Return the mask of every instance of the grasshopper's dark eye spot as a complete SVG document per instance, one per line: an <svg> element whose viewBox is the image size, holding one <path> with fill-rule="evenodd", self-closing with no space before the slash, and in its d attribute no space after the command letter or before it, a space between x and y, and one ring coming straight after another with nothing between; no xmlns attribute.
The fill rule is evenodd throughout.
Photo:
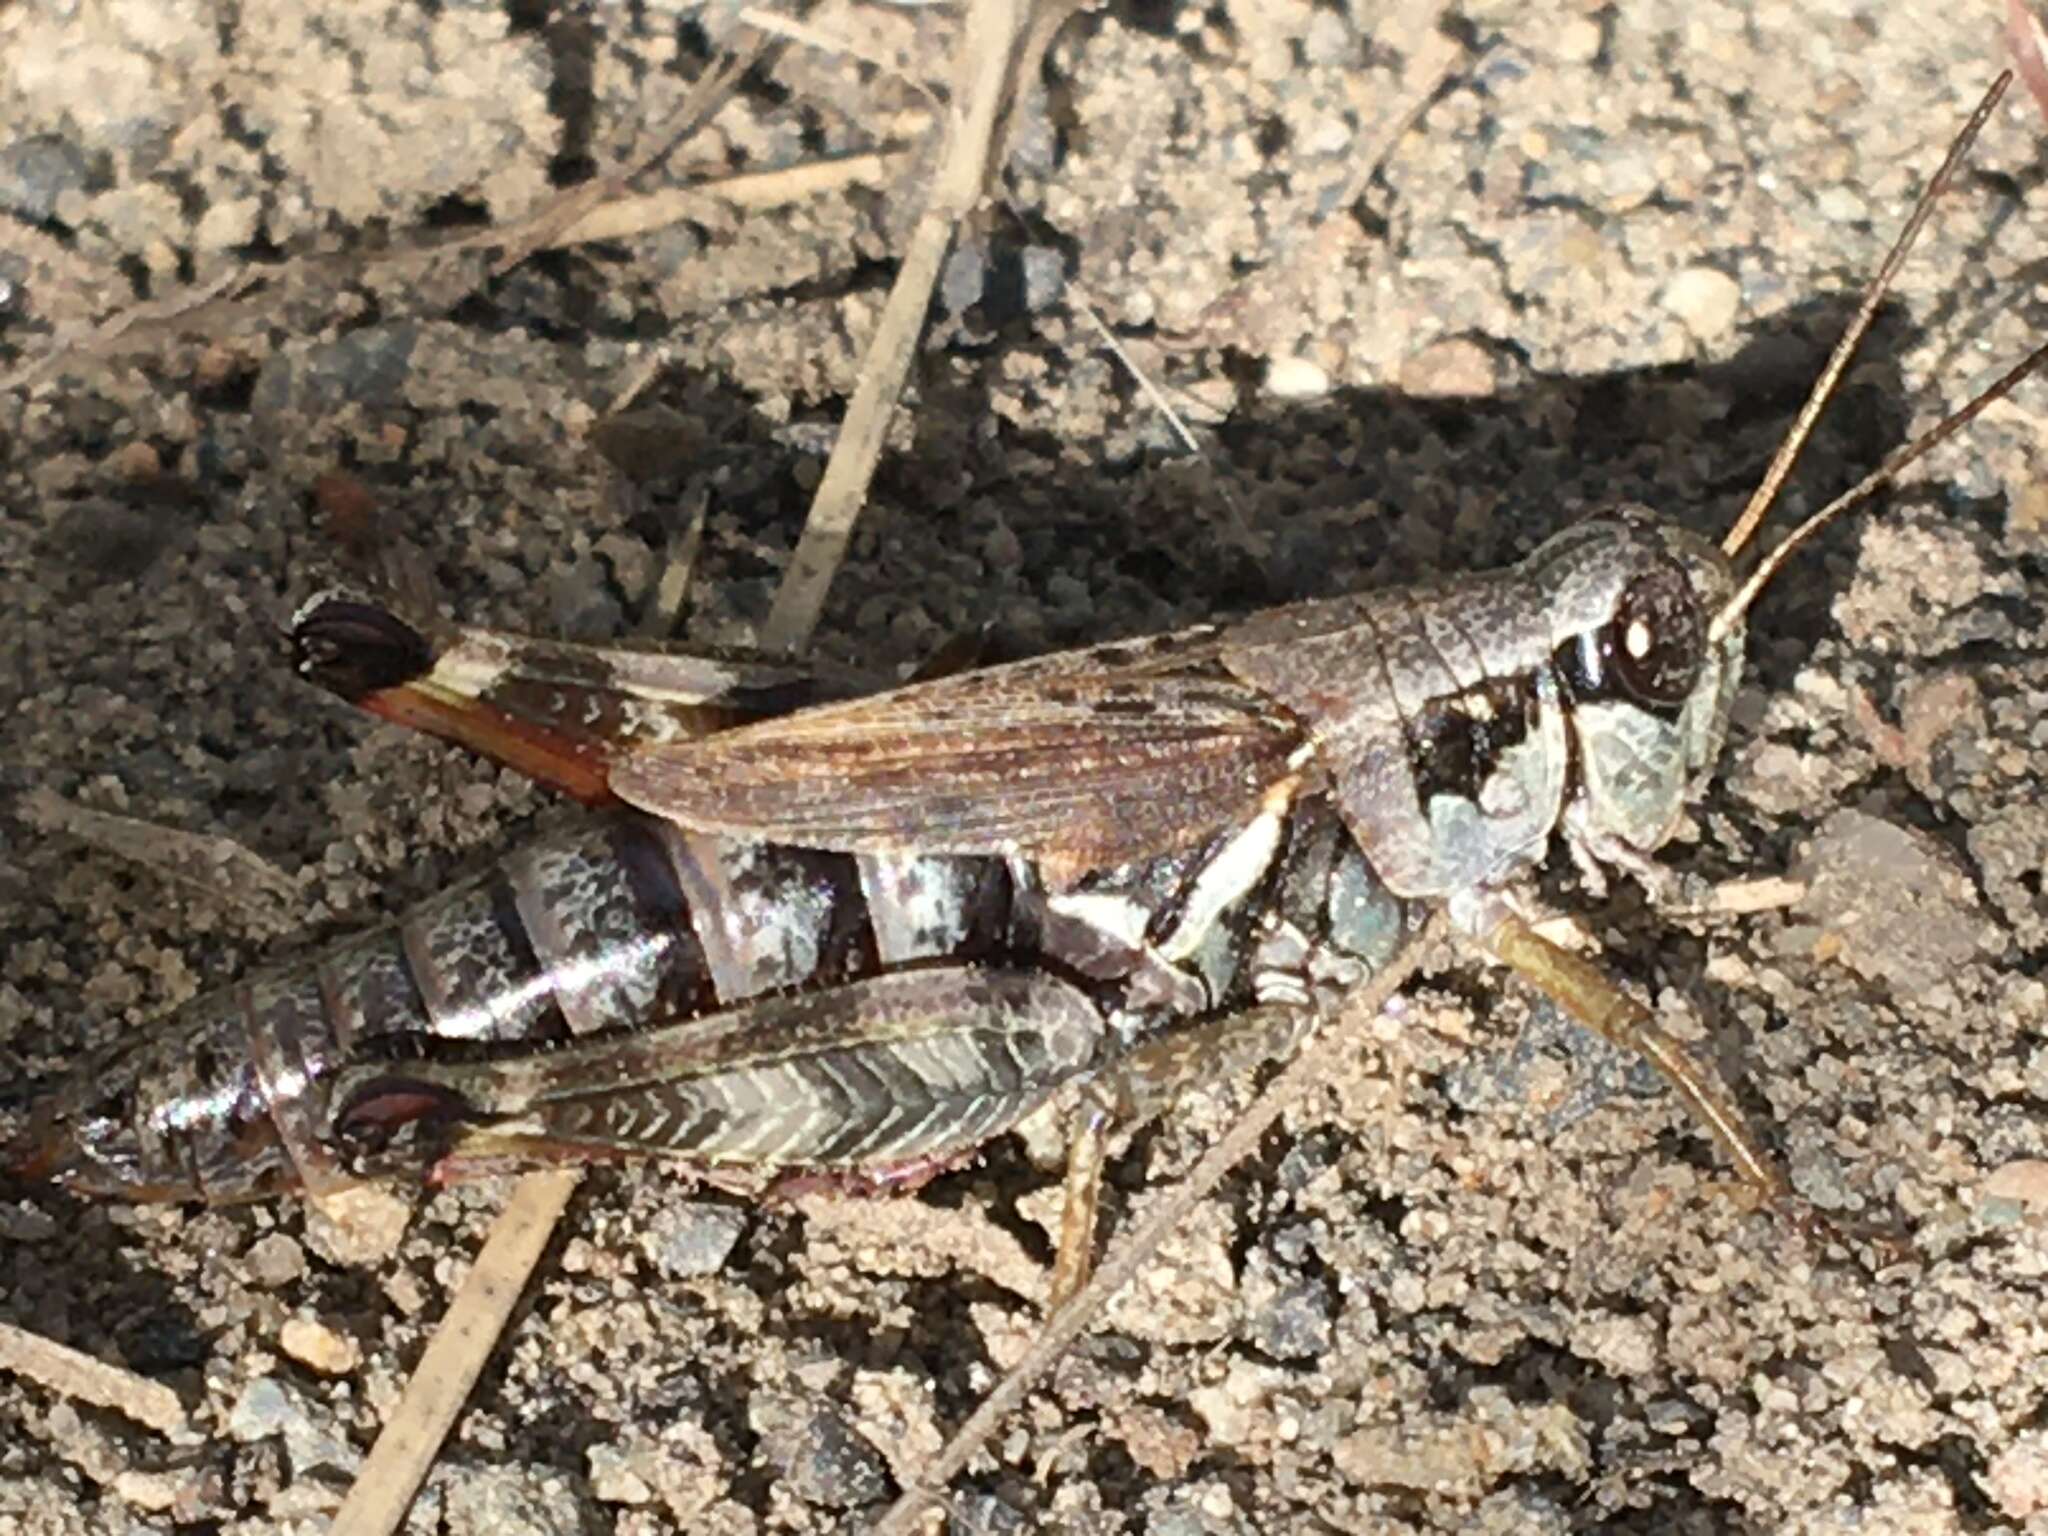
<svg viewBox="0 0 2048 1536"><path fill-rule="evenodd" d="M1582 702L1622 699L1658 711L1675 711L1685 703L1696 683L1705 660L1706 621L1683 570L1668 566L1647 572L1625 588L1611 618L1601 628L1584 632L1560 647L1555 658L1570 696Z"/></svg>
<svg viewBox="0 0 2048 1536"><path fill-rule="evenodd" d="M1625 590L1615 615L1600 637L1603 658L1621 690L1640 703L1673 706L1683 704L1695 684L1704 660L1705 623L1683 572L1666 568L1642 577Z"/></svg>

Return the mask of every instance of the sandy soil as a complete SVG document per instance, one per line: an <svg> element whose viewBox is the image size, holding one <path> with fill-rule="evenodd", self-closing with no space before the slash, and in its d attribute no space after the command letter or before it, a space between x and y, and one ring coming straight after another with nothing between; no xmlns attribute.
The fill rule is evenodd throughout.
<svg viewBox="0 0 2048 1536"><path fill-rule="evenodd" d="M538 255L503 277L445 240L528 219L565 179L648 150L730 17L660 2L549 21L545 5L81 3L0 9L0 777L17 813L30 790L240 844L269 874L157 870L19 819L0 821L0 1113L30 1077L254 964L418 899L541 809L533 790L308 694L282 665L277 626L351 541L311 504L317 476L348 466L453 610L476 621L600 638L630 629L689 496L713 499L690 634L742 639L765 612L922 187L920 79L943 75L944 31L929 13L818 12L812 22L870 58L790 47L644 188L901 146L877 185ZM1825 1207L1904 1220L1915 1258L1874 1275L1725 1196L1726 1170L1676 1106L1473 965L1443 968L1410 1002L1391 1044L1263 1149L956 1489L955 1531L1961 1531L2048 1526L2045 1106L2044 613L2031 588L2048 553L2038 385L1991 415L1873 521L1833 530L1761 606L1726 770L1671 862L1714 880L1796 872L1814 882L1802 907L1711 924L1666 922L1629 895L1591 916L1624 973L1736 1074L1804 1190ZM986 620L1026 651L1509 557L1591 504L1634 497L1711 531L1730 520L1921 180L1999 62L1991 19L1937 4L1467 4L1467 62L1359 197L1356 178L1418 36L1370 6L1122 6L1069 27L1014 148L1011 195L956 260L820 647L839 658L894 665ZM874 1206L818 1220L716 1199L651 1168L593 1175L410 1527L455 1533L860 1531L1034 1326L1005 1238L1044 1258L1048 1176L1011 1140L925 1194L922 1236ZM197 1428L176 1440L0 1377L0 1532L321 1529L501 1197L487 1185L424 1199L395 1254L353 1264L296 1203L236 1211L92 1209L37 1191L0 1202L0 1317L170 1384ZM2025 100L2002 110L1808 460L1793 500L1811 506L2040 335L2048 223L2041 113ZM1187 1166L1243 1097L1223 1090L1192 1102L1117 1164L1113 1220ZM1202 428L1194 460L1076 312L1083 295Z"/></svg>

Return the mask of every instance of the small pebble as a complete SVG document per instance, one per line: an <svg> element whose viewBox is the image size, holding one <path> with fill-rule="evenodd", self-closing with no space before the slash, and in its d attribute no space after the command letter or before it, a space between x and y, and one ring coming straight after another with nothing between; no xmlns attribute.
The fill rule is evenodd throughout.
<svg viewBox="0 0 2048 1536"><path fill-rule="evenodd" d="M967 1493L953 1501L949 1523L950 1536L1021 1536L1034 1527L1028 1516L991 1494Z"/></svg>
<svg viewBox="0 0 2048 1536"><path fill-rule="evenodd" d="M563 1474L541 1467L458 1466L448 1466L443 1484L444 1515L436 1528L450 1536L552 1536L559 1532L592 1528Z"/></svg>
<svg viewBox="0 0 2048 1536"><path fill-rule="evenodd" d="M1058 249L1045 246L1030 246L1025 248L1022 257L1025 308L1032 313L1042 313L1058 303L1064 291L1065 279L1065 259Z"/></svg>
<svg viewBox="0 0 2048 1536"><path fill-rule="evenodd" d="M1499 371L1495 354L1479 342L1461 336L1436 340L1403 362L1398 380L1402 393L1414 398L1488 398L1500 388Z"/></svg>
<svg viewBox="0 0 2048 1536"><path fill-rule="evenodd" d="M762 1458L779 1473L789 1491L804 1502L826 1508L851 1509L877 1501L889 1491L889 1475L876 1450L830 1407L781 1394L756 1393L748 1406L749 1425L760 1438Z"/></svg>
<svg viewBox="0 0 2048 1536"><path fill-rule="evenodd" d="M1603 27L1592 17L1579 17L1565 21L1552 35L1548 50L1559 63L1578 65L1590 64L1598 58L1604 43Z"/></svg>
<svg viewBox="0 0 2048 1536"><path fill-rule="evenodd" d="M0 206L33 224L55 217L64 192L80 193L91 181L93 170L92 158L82 147L56 134L23 135L18 132L9 135L0 151Z"/></svg>
<svg viewBox="0 0 2048 1536"><path fill-rule="evenodd" d="M652 1220L641 1242L661 1274L673 1280L716 1274L723 1266L744 1229L745 1217L729 1207L697 1202L683 1202L665 1208Z"/></svg>
<svg viewBox="0 0 2048 1536"><path fill-rule="evenodd" d="M949 255L942 271L939 286L940 301L947 314L957 316L980 301L986 284L987 270L984 250L972 241L957 246Z"/></svg>
<svg viewBox="0 0 2048 1536"><path fill-rule="evenodd" d="M1317 68L1341 68L1359 57L1360 45L1349 21L1334 9L1318 8L1311 13L1308 26L1302 41L1302 52L1307 63Z"/></svg>
<svg viewBox="0 0 2048 1536"><path fill-rule="evenodd" d="M230 1436L238 1442L249 1443L281 1432L288 1426L302 1421L303 1414L285 1387L273 1378L265 1377L251 1382L245 1387L230 1411L226 1427Z"/></svg>
<svg viewBox="0 0 2048 1536"><path fill-rule="evenodd" d="M1274 359L1269 365L1266 380L1266 391L1277 398L1302 400L1319 398L1328 394L1331 386L1329 376L1321 366L1305 357Z"/></svg>
<svg viewBox="0 0 2048 1536"><path fill-rule="evenodd" d="M160 456L152 445L143 441L131 441L118 449L110 456L109 466L120 478L133 482L148 482L156 479L163 473Z"/></svg>
<svg viewBox="0 0 2048 1536"><path fill-rule="evenodd" d="M1704 342L1715 340L1731 331L1740 312L1741 292L1739 284L1725 273L1711 267L1693 267L1679 273L1667 284L1662 297L1663 307L1683 324L1695 339Z"/></svg>
<svg viewBox="0 0 2048 1536"><path fill-rule="evenodd" d="M234 347L216 341L203 348L194 366L193 383L200 389L218 389L240 374L245 365L244 357Z"/></svg>
<svg viewBox="0 0 2048 1536"><path fill-rule="evenodd" d="M304 1250L297 1241L281 1233L273 1233L254 1242L244 1255L244 1271L253 1282L268 1289L278 1289L293 1284L305 1274L307 1266Z"/></svg>
<svg viewBox="0 0 2048 1536"><path fill-rule="evenodd" d="M634 1467L635 1455L615 1445L599 1445L591 1448L587 1454L590 1471L591 1492L599 1501L612 1504L643 1505L653 1502L655 1492Z"/></svg>
<svg viewBox="0 0 2048 1536"><path fill-rule="evenodd" d="M23 1203L0 1207L0 1239L26 1243L45 1242L57 1233L57 1224L48 1214L31 1205Z"/></svg>
<svg viewBox="0 0 2048 1536"><path fill-rule="evenodd" d="M1815 207L1821 216L1832 223L1849 224L1865 221L1870 217L1870 204L1859 192L1848 187L1838 185L1823 189L1815 199Z"/></svg>
<svg viewBox="0 0 2048 1536"><path fill-rule="evenodd" d="M1984 1193L1993 1197L2015 1199L2032 1204L2048 1204L2048 1161L2036 1159L2022 1159L2007 1163L1992 1172L1984 1182Z"/></svg>
<svg viewBox="0 0 2048 1536"><path fill-rule="evenodd" d="M310 1319L292 1318L283 1323L279 1336L279 1346L286 1355L315 1371L332 1376L344 1375L354 1370L360 1362L360 1349L354 1340Z"/></svg>
<svg viewBox="0 0 2048 1536"><path fill-rule="evenodd" d="M169 1474L148 1472L124 1471L115 1475L112 1485L114 1492L125 1503L134 1508L159 1513L170 1510L179 1499L180 1483Z"/></svg>
<svg viewBox="0 0 2048 1536"><path fill-rule="evenodd" d="M321 1196L307 1205L306 1240L314 1252L330 1262L349 1267L367 1267L393 1254L413 1211L412 1203L397 1190L366 1183Z"/></svg>
<svg viewBox="0 0 2048 1536"><path fill-rule="evenodd" d="M1248 1334L1261 1350L1279 1360L1305 1360L1317 1357L1328 1349L1332 1333L1330 1296L1321 1282L1314 1279L1301 1279L1282 1287L1248 1321Z"/></svg>
<svg viewBox="0 0 2048 1536"><path fill-rule="evenodd" d="M1006 523L999 522L984 539L982 549L984 558L991 568L1001 573L1018 570L1023 562L1023 547L1017 535Z"/></svg>

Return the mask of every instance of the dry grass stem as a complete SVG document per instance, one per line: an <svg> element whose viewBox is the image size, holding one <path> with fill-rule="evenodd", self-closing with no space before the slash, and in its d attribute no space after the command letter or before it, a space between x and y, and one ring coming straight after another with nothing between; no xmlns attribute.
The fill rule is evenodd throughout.
<svg viewBox="0 0 2048 1536"><path fill-rule="evenodd" d="M25 1378L61 1396L115 1411L161 1434L177 1434L189 1428L185 1411L176 1394L168 1387L5 1322L0 1322L0 1368Z"/></svg>
<svg viewBox="0 0 2048 1536"><path fill-rule="evenodd" d="M955 226L974 208L987 181L996 128L1005 110L1031 9L1026 0L973 0L961 29L956 75L960 81L939 170L881 314L844 421L761 637L765 649L801 650L814 630L830 585L844 556L882 448L891 412L899 397Z"/></svg>
<svg viewBox="0 0 2048 1536"><path fill-rule="evenodd" d="M554 1168L526 1174L518 1181L459 1292L421 1358L392 1417L387 1421L331 1527L332 1536L386 1536L396 1531L499 1338L581 1175L580 1168Z"/></svg>
<svg viewBox="0 0 2048 1536"><path fill-rule="evenodd" d="M270 908L297 900L296 882L279 869L229 837L197 833L77 805L44 786L29 790L17 804L20 819L41 831L67 835L148 870L166 880L207 893L213 899L225 894L245 906Z"/></svg>
<svg viewBox="0 0 2048 1536"><path fill-rule="evenodd" d="M858 187L884 187L890 183L908 158L903 150L885 150L730 177L602 202L551 233L545 248L636 237L725 208L759 211Z"/></svg>

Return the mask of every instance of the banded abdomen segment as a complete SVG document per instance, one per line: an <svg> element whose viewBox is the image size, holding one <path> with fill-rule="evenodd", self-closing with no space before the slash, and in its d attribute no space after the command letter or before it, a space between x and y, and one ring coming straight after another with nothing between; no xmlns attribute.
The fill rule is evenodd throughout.
<svg viewBox="0 0 2048 1536"><path fill-rule="evenodd" d="M347 1063L428 1058L458 1041L527 1049L714 1013L768 992L833 985L918 959L995 953L1016 944L1011 877L999 860L859 858L695 835L643 817L622 815L582 820L416 908L394 924L188 1005L141 1039L123 1043L40 1105L28 1139L7 1154L10 1167L91 1193L131 1199L241 1199L342 1178L325 1146L335 1074Z"/></svg>
<svg viewBox="0 0 2048 1536"><path fill-rule="evenodd" d="M1382 886L1321 795L1302 803L1280 847L1250 834L1223 838L1207 849L1096 873L1076 889L1048 895L1020 868L1008 946L974 943L964 896L993 870L980 862L911 857L859 865L878 974L762 994L690 1017L540 1050L519 1043L444 1047L428 1058L355 1064L335 1084L329 1142L360 1172L436 1163L445 1173L506 1159L622 1153L757 1170L861 1170L878 1177L932 1168L1010 1129L1063 1085L1137 1058L1173 1062L1176 1080L1244 1064L1229 1021L1256 1005L1277 1003L1303 1017L1327 1001L1325 994L1375 972L1411 932L1410 911ZM1191 1028L1215 1049L1175 1050L1170 1043ZM777 849L732 850L728 860L774 858ZM730 915L745 907L726 890L716 897ZM1219 903L1216 887L1244 894ZM970 945L983 959L959 962ZM1148 1086L1159 1071L1138 1066Z"/></svg>
<svg viewBox="0 0 2048 1536"><path fill-rule="evenodd" d="M1072 1065L1071 1054L1004 1068L964 988L913 981L929 1019L959 1006L913 1050L875 1036L871 1008L906 995L857 984L976 963L1061 987L1059 1007L1082 997L1121 1043L1268 994L1260 973L1285 969L1315 982L1313 946L1358 926L1343 871L1360 862L1320 795L1298 806L1291 828L1320 827L1313 849L1292 835L1286 853L1245 832L1219 838L1209 848L1109 870L1050 896L1028 863L976 857L834 854L699 835L642 817L592 818L518 852L382 929L195 1003L78 1078L45 1106L38 1132L9 1158L17 1169L120 1198L246 1198L342 1178L363 1145L430 1148L397 1133L417 1121L497 1109L447 1102L428 1068L531 1063L566 1072L586 1041L662 1063L650 1083L585 1084L559 1114L626 1115L639 1130L564 1119L539 1128L535 1141L660 1149L640 1117L680 1111L677 1082L702 1099L688 1129L669 1137L677 1154L790 1166L813 1153L824 1167L901 1158L939 1132L874 1131L862 1106L935 1104L929 1084L947 1079L981 1107L932 1111L961 1146L1008 1127ZM822 1044L804 1064L735 1060L720 1041L793 1007ZM875 1075L872 1092L811 1081L807 1072ZM343 1072L384 1082L383 1092L336 1093ZM798 1134L790 1118L816 1112L839 1130ZM1281 886L1296 894L1273 912Z"/></svg>

